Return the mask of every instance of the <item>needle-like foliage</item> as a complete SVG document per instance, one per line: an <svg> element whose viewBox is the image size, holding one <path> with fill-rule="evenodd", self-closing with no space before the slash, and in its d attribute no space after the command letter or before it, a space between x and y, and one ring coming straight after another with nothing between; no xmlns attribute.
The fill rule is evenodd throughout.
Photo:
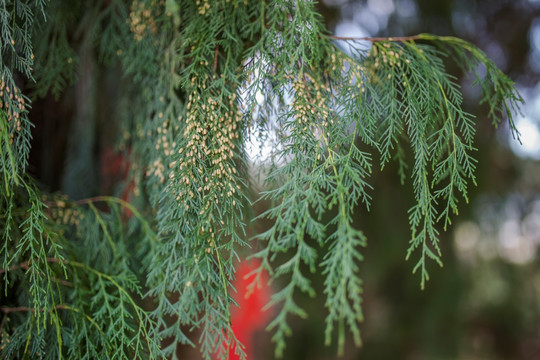
<svg viewBox="0 0 540 360"><path fill-rule="evenodd" d="M359 207L371 208L372 170L396 160L402 184L411 184L415 201L409 209L410 239L406 258L414 258L422 289L428 279L429 258L442 265L439 232L449 225L461 199L467 201L470 185L475 183L475 117L463 110L459 81L446 70L449 62L474 75L495 126L506 118L515 132L512 117L522 101L511 81L475 46L460 39L424 34L401 38L346 39L328 34L312 1L169 0L37 1L0 1L0 132L1 282L0 354L4 358L143 359L178 358L181 343L199 346L203 359L227 359L232 348L244 359L243 347L232 330L230 310L235 304L231 296L236 264L249 253L249 242L258 242L253 257L261 259L251 287L255 288L268 272L275 287L269 306L277 308L269 326L278 356L284 352L292 316L310 316L298 301L301 293L316 297L312 274L318 272L324 276L322 295L327 313L325 335L327 345L337 338L338 352L344 351L347 329L357 345L361 345L362 285L359 263L368 241L356 222ZM89 72L81 59L95 56L103 68L124 73L124 80L116 85L117 146L130 155L131 169L127 179L135 206L116 197L99 196L87 199L72 199L40 190L26 172L31 145L31 96L60 95L77 80L77 69ZM249 137L277 140L260 172L265 179L262 191L254 184L246 151ZM271 224L266 231L251 237L249 224L263 219ZM254 200L270 204L265 212L254 219L250 206Z"/></svg>

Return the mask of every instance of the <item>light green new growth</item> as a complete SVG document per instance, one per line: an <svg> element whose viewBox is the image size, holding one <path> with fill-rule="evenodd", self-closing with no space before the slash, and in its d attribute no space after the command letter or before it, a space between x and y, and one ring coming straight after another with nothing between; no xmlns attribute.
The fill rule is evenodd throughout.
<svg viewBox="0 0 540 360"><path fill-rule="evenodd" d="M474 117L463 110L461 90L456 78L447 72L445 64L452 62L475 76L494 125L507 118L515 134L512 117L522 101L513 84L478 48L460 39L423 34L404 38L345 39L328 35L312 1L273 0L265 1L222 0L46 1L15 0L0 2L0 112L2 240L0 258L2 301L0 326L2 358L145 359L178 358L181 343L199 346L203 359L227 359L232 347L245 359L243 348L231 328L232 288L236 264L246 255L249 242L259 242L254 257L261 260L252 288L262 280L263 271L270 274L274 292L268 306L277 309L269 326L278 356L283 354L292 316L305 317L309 315L298 303L298 294L317 295L310 278L315 271L324 275L323 294L327 313L325 335L327 345L337 340L339 354L343 352L347 330L357 345L361 345L362 283L359 264L368 239L354 224L358 206L371 207L372 169L396 160L401 183L411 183L415 201L408 212L411 234L406 258L416 258L413 272L419 272L421 288L427 283L429 258L442 266L439 231L448 227L461 199L468 201L469 183L475 184ZM113 72L121 69L126 79L117 85L117 108L111 118L121 122L117 148L130 149L132 198L137 207L118 198L104 196L81 200L43 193L26 173L31 143L30 96L61 95L76 79L80 53L94 57ZM279 139L262 171L265 178L264 192L257 193L248 170L246 144L248 136ZM246 234L249 223L260 219L270 220L269 229L250 240ZM272 205L253 220L249 202L264 200Z"/></svg>

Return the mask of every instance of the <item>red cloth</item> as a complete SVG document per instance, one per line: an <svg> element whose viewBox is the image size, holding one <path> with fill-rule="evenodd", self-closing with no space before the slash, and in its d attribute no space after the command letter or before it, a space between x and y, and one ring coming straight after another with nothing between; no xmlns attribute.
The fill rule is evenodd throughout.
<svg viewBox="0 0 540 360"><path fill-rule="evenodd" d="M248 359L254 359L255 353L253 339L255 332L264 329L270 320L270 311L263 311L263 307L269 302L271 294L270 288L268 286L268 277L265 271L261 277L261 286L253 288L251 293L248 293L248 287L254 280L255 274L248 275L261 264L257 261L244 261L237 266L236 280L232 283L237 291L233 296L234 300L238 303L239 307L234 306L231 310L231 314L232 328L236 336L245 347L245 351ZM229 360L234 360L241 358L234 353L234 347L230 352Z"/></svg>

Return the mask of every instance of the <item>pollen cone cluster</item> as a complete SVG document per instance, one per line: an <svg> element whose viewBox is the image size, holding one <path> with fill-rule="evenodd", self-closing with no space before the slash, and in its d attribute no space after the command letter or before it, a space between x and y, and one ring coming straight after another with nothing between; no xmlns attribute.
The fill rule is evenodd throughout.
<svg viewBox="0 0 540 360"><path fill-rule="evenodd" d="M214 226L223 227L223 218L227 217L227 212L232 212L237 205L235 198L240 186L238 179L235 159L240 131L239 123L242 119L241 114L236 102L236 96L234 92L226 95L219 91L213 91L206 89L206 85L198 85L188 98L185 125L183 132L183 141L178 145L177 158L171 165L170 179L173 193L179 205L184 207L186 211L197 211L197 218L204 219L212 219L212 221L202 221L196 226L201 233L207 232L214 236L213 230ZM223 205L227 208L224 212Z"/></svg>

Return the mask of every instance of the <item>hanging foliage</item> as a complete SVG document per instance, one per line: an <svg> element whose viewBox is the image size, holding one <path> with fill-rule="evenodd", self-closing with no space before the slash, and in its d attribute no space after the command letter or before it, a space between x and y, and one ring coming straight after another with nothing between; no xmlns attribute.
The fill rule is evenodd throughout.
<svg viewBox="0 0 540 360"><path fill-rule="evenodd" d="M316 295L309 274L319 272L323 274L326 314L326 344L337 336L338 351L343 352L347 330L357 345L361 345L362 283L358 265L369 239L354 224L355 209L372 205L373 170L396 160L401 181L415 196L407 215L411 229L407 254L423 289L428 279L429 260L442 265L439 231L446 228L475 181L474 116L463 109L460 85L445 67L452 62L475 77L495 126L506 119L515 133L512 117L522 101L511 82L480 49L461 39L424 34L400 38L339 38L327 33L312 1L166 0L39 1L17 0L0 2L0 72L1 190L1 358L145 359L178 358L180 344L198 345L203 358L227 359L231 350L244 359L244 348L234 333L231 321L236 266L254 244L257 267L250 275L250 292L266 282L267 277L276 284L268 306L275 307L269 327L279 357L291 332L290 317L308 315L295 299L301 293ZM116 143L131 163L123 198L99 196L81 199L43 192L28 174L28 159L32 143L31 100L51 93L60 98L76 82L86 79L77 93L78 115L92 120L96 89L87 80L94 76L94 62L107 71L122 71L124 80L116 86L114 114L108 116L118 129ZM258 164L265 184L254 187L254 170L245 151L251 138L276 139L267 160ZM84 165L92 145L74 141L70 162ZM250 205L263 199L272 205L256 218ZM252 237L252 224L265 218L272 226ZM83 185L66 175L69 190Z"/></svg>

